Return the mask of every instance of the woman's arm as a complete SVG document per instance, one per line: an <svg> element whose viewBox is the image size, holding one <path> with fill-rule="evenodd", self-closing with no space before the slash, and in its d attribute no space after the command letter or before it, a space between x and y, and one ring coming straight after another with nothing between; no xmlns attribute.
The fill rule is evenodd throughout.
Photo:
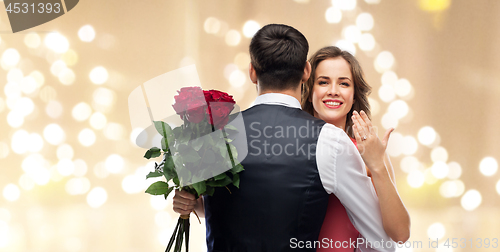
<svg viewBox="0 0 500 252"><path fill-rule="evenodd" d="M392 165L385 152L389 136L393 129L387 131L382 141L377 137L376 132L366 114L362 110L361 116L355 111L353 118L354 126L353 128L357 142L358 148L365 163L371 172L372 181L378 195L384 229L389 236L396 242L404 242L408 240L410 235L410 217L396 189Z"/></svg>

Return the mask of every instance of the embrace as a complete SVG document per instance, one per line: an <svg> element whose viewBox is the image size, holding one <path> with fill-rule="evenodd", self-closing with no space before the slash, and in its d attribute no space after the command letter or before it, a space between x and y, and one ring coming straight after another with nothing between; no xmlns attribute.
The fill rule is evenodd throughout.
<svg viewBox="0 0 500 252"><path fill-rule="evenodd" d="M302 33L290 26L277 24L263 26L253 37L250 44L250 79L257 87L258 96L253 106L241 113L245 124L249 155L241 162L245 170L241 173L239 189L229 191L224 188L217 188L213 196L204 196L196 200L194 196L184 191L176 191L173 203L174 212L187 215L194 210L206 219L206 239L208 251L264 252L297 251L396 251L396 242L406 242L410 235L410 217L397 192L393 168L385 151L389 137L393 129L389 129L380 140L375 127L371 125L368 98L371 88L364 80L362 69L354 56L334 46L324 47L307 60L309 45Z"/></svg>

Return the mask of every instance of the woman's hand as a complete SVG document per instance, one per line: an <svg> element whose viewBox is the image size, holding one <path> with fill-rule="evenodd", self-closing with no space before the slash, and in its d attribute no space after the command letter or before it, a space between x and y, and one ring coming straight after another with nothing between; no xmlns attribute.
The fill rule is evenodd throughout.
<svg viewBox="0 0 500 252"><path fill-rule="evenodd" d="M361 110L360 114L355 110L352 117L353 123L353 130L355 138L357 142L358 149L364 161L368 168L374 172L376 172L380 169L385 168L384 160L385 152L390 135L394 129L392 128L388 129L385 134L382 140L378 139L376 128L372 124L365 112Z"/></svg>

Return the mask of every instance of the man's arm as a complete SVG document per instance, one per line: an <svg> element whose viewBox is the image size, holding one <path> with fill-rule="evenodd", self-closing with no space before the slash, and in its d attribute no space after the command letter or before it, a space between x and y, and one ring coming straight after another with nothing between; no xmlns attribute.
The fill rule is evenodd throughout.
<svg viewBox="0 0 500 252"><path fill-rule="evenodd" d="M395 246L384 230L381 212L378 199L370 178L366 174L365 165L357 149L344 131L330 124L325 124L322 129L319 136L316 153L316 158L319 174L324 187L327 192L335 194L344 206L353 224L364 238L364 243L359 244L361 251L371 251L370 246L365 246L370 242L377 251L395 251ZM392 248L387 248L386 243L389 243Z"/></svg>

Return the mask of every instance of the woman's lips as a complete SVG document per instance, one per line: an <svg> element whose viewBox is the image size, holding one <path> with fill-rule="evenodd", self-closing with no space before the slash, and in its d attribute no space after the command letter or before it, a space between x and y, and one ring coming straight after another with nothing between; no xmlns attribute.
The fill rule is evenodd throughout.
<svg viewBox="0 0 500 252"><path fill-rule="evenodd" d="M328 101L323 101L323 102L327 108L334 109L340 108L343 103L339 101L326 100Z"/></svg>

